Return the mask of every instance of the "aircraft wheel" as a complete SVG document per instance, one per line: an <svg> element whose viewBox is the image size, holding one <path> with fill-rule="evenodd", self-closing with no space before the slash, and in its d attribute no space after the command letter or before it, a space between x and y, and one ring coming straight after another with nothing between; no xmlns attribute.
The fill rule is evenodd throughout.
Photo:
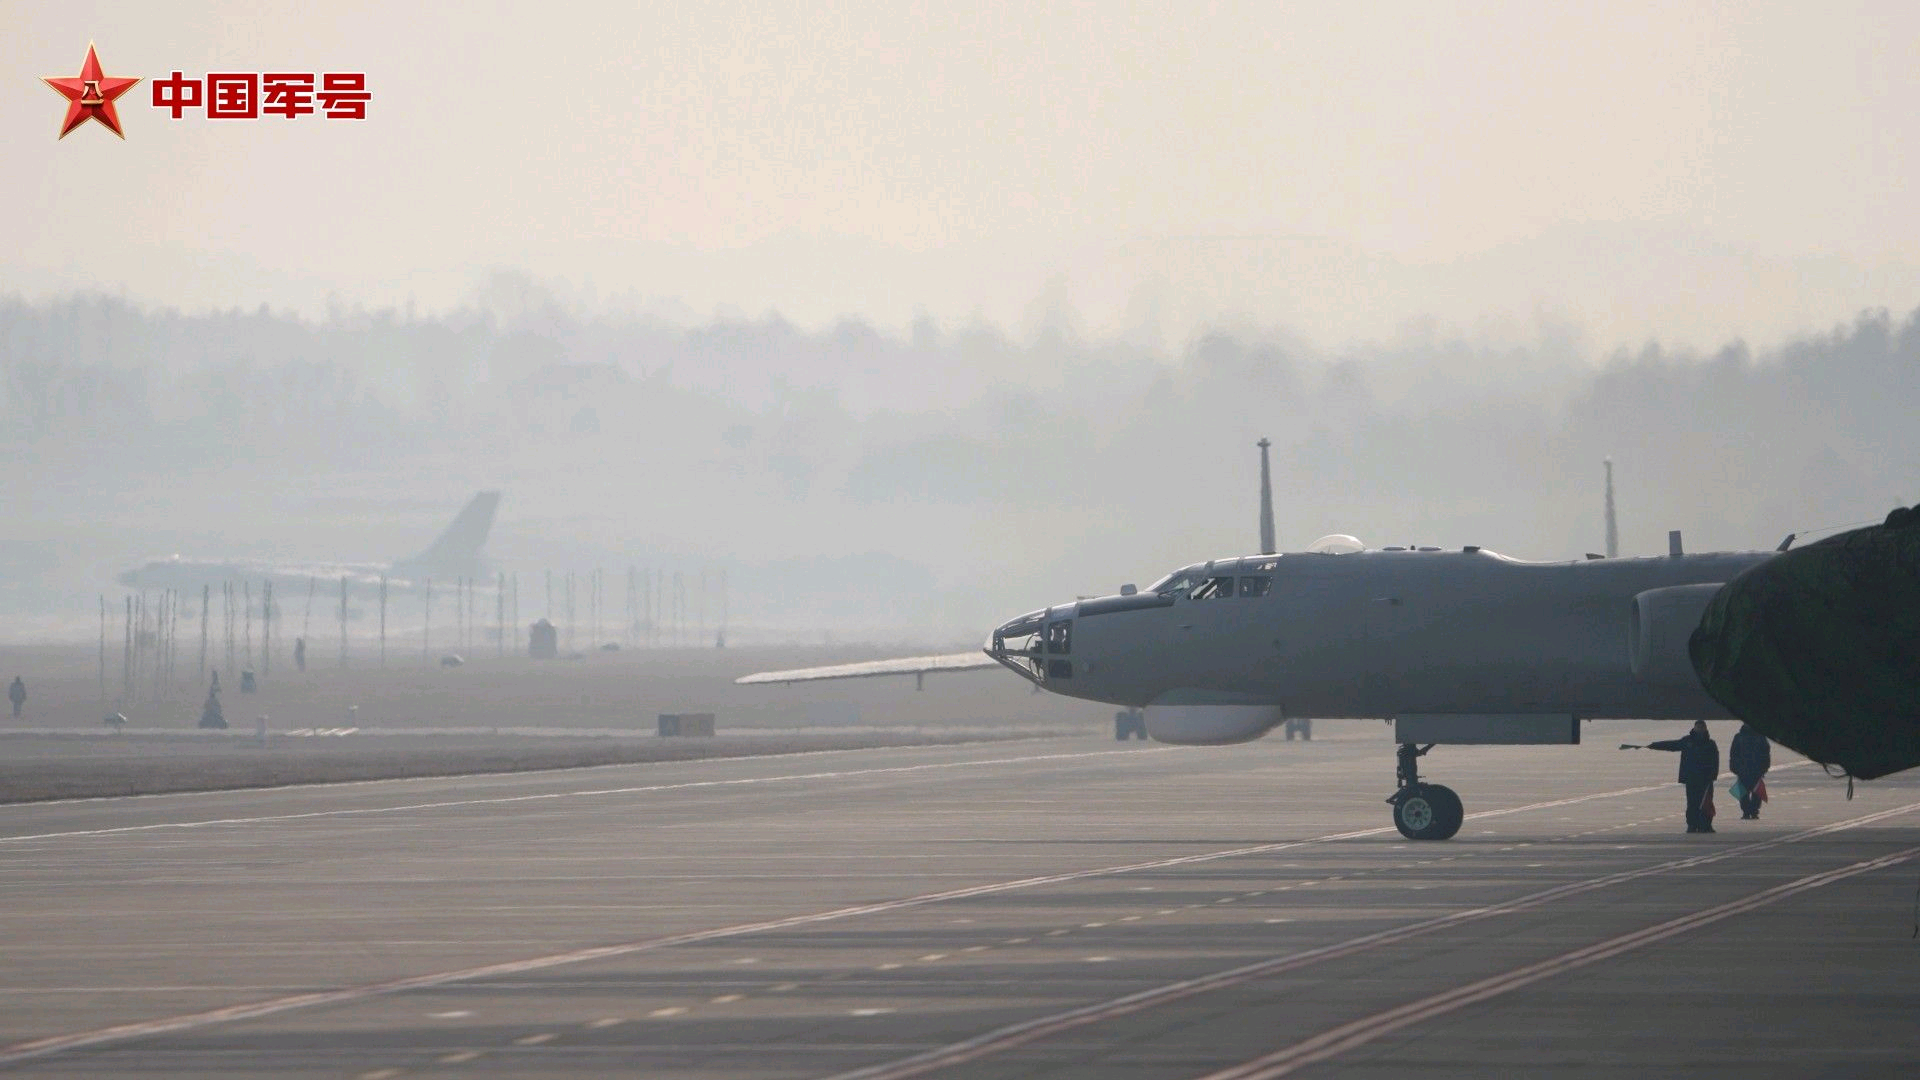
<svg viewBox="0 0 1920 1080"><path fill-rule="evenodd" d="M1445 840L1456 834L1464 818L1463 807L1457 795L1450 789L1437 785L1421 784L1402 794L1393 805L1394 824L1402 835L1412 840Z"/></svg>

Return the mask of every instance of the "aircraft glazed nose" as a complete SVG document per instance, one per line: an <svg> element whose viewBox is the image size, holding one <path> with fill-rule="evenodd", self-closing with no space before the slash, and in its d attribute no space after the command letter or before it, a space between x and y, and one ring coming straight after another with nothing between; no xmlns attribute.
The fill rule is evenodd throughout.
<svg viewBox="0 0 1920 1080"><path fill-rule="evenodd" d="M1036 684L1054 678L1066 678L1071 676L1071 642L1075 605L1069 604L1025 614L1005 623L995 630L985 649L990 656Z"/></svg>

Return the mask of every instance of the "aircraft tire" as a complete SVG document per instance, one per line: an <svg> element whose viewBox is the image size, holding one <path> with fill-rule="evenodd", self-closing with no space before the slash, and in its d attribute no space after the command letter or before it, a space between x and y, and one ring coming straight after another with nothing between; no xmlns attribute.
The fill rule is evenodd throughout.
<svg viewBox="0 0 1920 1080"><path fill-rule="evenodd" d="M1449 839L1456 835L1464 821L1464 809L1461 799L1452 789L1439 785L1428 785L1426 789L1428 798L1432 801L1435 811L1435 830L1427 839L1442 840Z"/></svg>
<svg viewBox="0 0 1920 1080"><path fill-rule="evenodd" d="M1451 789L1438 785L1422 784L1401 794L1393 804L1393 818L1396 828L1404 837L1414 840L1446 840L1457 834L1464 818L1463 806L1457 795Z"/></svg>

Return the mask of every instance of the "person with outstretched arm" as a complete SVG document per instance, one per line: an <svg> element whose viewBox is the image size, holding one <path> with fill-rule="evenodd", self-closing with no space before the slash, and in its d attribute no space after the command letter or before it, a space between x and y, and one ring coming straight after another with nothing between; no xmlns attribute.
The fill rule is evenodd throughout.
<svg viewBox="0 0 1920 1080"><path fill-rule="evenodd" d="M1705 721L1696 721L1687 736L1677 739L1659 741L1641 746L1623 744L1622 749L1647 749L1680 752L1678 779L1686 788L1686 820L1688 833L1715 833L1706 809L1712 785L1720 774L1720 757L1717 745L1711 737Z"/></svg>

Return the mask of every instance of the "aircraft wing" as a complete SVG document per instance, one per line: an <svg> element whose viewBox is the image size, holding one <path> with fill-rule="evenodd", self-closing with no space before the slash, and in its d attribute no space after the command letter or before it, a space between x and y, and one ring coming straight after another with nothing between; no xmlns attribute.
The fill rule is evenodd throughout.
<svg viewBox="0 0 1920 1080"><path fill-rule="evenodd" d="M898 675L923 676L927 673L965 671L999 667L999 663L981 651L912 657L756 673L737 678L734 683L741 685L767 684Z"/></svg>

